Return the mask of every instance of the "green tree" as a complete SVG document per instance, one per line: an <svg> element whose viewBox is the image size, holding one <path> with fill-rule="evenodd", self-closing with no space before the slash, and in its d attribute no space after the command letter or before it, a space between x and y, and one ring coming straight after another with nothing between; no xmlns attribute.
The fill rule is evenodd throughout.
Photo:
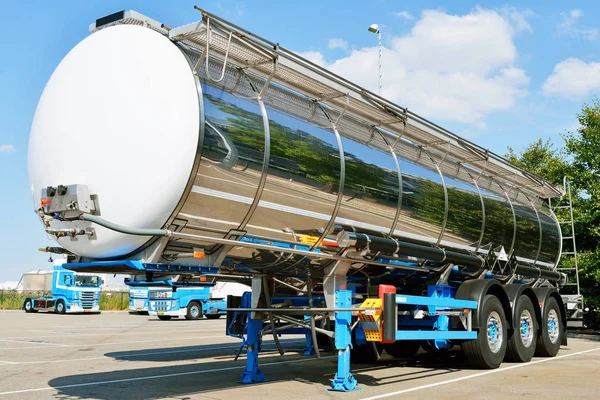
<svg viewBox="0 0 600 400"><path fill-rule="evenodd" d="M510 162L546 179L553 184L560 185L563 181L563 177L568 175L568 169L569 167L564 158L561 151L555 149L550 139L546 139L545 143L542 139L538 139L537 141L531 144L522 151L517 154L512 147L508 147L509 153L505 156Z"/></svg>

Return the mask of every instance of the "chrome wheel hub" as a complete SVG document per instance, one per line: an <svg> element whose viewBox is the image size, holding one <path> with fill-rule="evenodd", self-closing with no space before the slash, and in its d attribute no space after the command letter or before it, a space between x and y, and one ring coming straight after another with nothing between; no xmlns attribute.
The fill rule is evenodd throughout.
<svg viewBox="0 0 600 400"><path fill-rule="evenodd" d="M529 347L532 345L534 334L533 319L531 314L529 310L523 310L520 317L520 335L522 343L525 347Z"/></svg>
<svg viewBox="0 0 600 400"><path fill-rule="evenodd" d="M556 310L552 309L548 312L547 325L548 335L551 341L554 345L559 339L559 324L560 324Z"/></svg>
<svg viewBox="0 0 600 400"><path fill-rule="evenodd" d="M493 353L499 352L502 346L503 340L503 336L502 321L499 315L496 311L492 311L488 317L487 322L487 335L488 345L490 349Z"/></svg>

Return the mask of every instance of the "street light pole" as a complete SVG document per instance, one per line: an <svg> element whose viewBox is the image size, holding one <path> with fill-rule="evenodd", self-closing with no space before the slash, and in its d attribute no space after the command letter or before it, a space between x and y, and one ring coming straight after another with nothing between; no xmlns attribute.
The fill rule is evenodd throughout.
<svg viewBox="0 0 600 400"><path fill-rule="evenodd" d="M380 97L382 94L382 73L381 69L382 65L382 48L381 31L378 25L379 24L372 24L368 29L369 32L376 33L378 36L378 85L379 89L378 93Z"/></svg>

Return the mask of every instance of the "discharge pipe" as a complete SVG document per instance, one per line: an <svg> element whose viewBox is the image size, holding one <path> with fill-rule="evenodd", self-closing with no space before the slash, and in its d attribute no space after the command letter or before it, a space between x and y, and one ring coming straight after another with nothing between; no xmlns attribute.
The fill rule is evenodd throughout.
<svg viewBox="0 0 600 400"><path fill-rule="evenodd" d="M465 266L477 270L483 269L485 262L481 257L475 255L463 254L438 248L416 244L404 242L393 239L369 235L362 233L354 233L342 231L337 236L337 241L340 247L354 247L358 249L363 249L368 248L375 251L380 251L385 253L416 257L434 261L451 263Z"/></svg>
<svg viewBox="0 0 600 400"><path fill-rule="evenodd" d="M411 256L433 261L450 263L464 266L469 269L478 271L484 268L485 264L485 260L479 256L449 251L444 249L404 242L393 239L359 233L340 231L337 236L337 241L340 247L354 247L358 249L363 249L367 248L371 250L392 254ZM537 278L541 278L555 281L562 285L566 282L566 276L560 272L547 270L523 265L518 265L515 269L515 273L526 277Z"/></svg>

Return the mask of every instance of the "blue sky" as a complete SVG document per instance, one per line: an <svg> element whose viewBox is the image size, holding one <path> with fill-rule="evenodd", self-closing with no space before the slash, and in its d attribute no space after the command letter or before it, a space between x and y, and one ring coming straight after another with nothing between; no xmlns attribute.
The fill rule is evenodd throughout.
<svg viewBox="0 0 600 400"><path fill-rule="evenodd" d="M372 90L377 91L376 36L366 31L370 24L379 23L383 38L383 91L385 96L497 153L504 154L508 145L518 150L539 138L552 138L557 147L561 145L560 134L577 127L575 116L583 104L600 91L600 2L554 2L522 1L513 3L489 1L472 2L438 1L407 2L376 0L366 2L337 0L288 2L282 1L105 1L24 2L0 1L3 11L0 17L0 174L0 250L4 261L0 269L0 280L18 280L25 270L49 267L46 255L37 252L37 248L51 245L34 214L28 188L27 169L27 146L30 127L38 100L53 70L70 49L89 34L88 27L95 19L122 9L133 9L173 27L200 19L200 14L192 8L196 4L287 48L295 51ZM60 143L48 148L60 158Z"/></svg>

